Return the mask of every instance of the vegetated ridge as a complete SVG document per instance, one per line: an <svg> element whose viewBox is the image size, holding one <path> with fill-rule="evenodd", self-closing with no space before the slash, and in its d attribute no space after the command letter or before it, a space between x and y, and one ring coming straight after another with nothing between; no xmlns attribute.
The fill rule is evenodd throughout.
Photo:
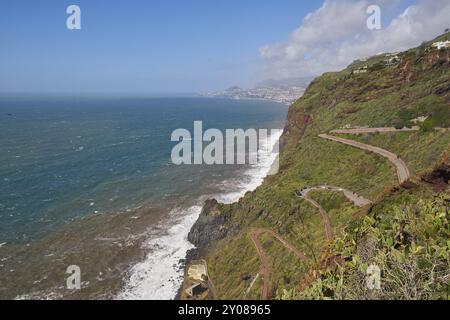
<svg viewBox="0 0 450 320"><path fill-rule="evenodd" d="M356 61L343 71L325 74L313 81L303 96L290 107L284 132L281 139L280 170L277 175L269 177L256 191L247 193L238 203L225 205L213 200L207 202L197 222L190 231L189 240L199 248L189 253L189 259L202 257L208 265L208 276L214 282L217 298L230 299L447 299L450 280L450 139L450 116L450 49L435 49L431 43L450 38L448 33L430 42L401 53L375 56L364 61ZM381 272L381 287L374 289L367 285L369 266L376 266Z"/></svg>

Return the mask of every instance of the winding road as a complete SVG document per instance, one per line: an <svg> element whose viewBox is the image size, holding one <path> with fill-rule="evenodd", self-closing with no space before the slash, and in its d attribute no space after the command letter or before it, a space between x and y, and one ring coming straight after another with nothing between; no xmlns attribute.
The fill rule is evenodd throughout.
<svg viewBox="0 0 450 320"><path fill-rule="evenodd" d="M311 192L311 191L322 190L341 192L345 195L346 198L354 204L359 207L363 207L367 205L372 204L372 201L365 198L347 189L339 187L327 185L321 185L323 186L310 187L303 189L301 193L303 194L307 194Z"/></svg>
<svg viewBox="0 0 450 320"><path fill-rule="evenodd" d="M310 192L318 190L324 190L341 192L354 204L359 207L363 207L372 203L371 201L349 190L342 188L334 186L322 185L324 186L319 186L306 188L301 190L296 193L297 196L301 197L318 209L322 216L327 239L330 243L333 239L333 231L330 220L328 214L318 202L314 200L310 197Z"/></svg>
<svg viewBox="0 0 450 320"><path fill-rule="evenodd" d="M333 130L329 133L336 134L351 134L358 135L372 133L376 133L407 132L416 132L420 130L420 126L415 126L411 128L407 128L397 129L393 127L389 127L369 128L363 128L343 129Z"/></svg>
<svg viewBox="0 0 450 320"><path fill-rule="evenodd" d="M372 133L389 133L412 132L416 132L420 131L420 127L418 126L414 126L410 128L395 129L397 128L391 127L366 128L339 129L330 131L330 133L335 134L351 134L358 135ZM442 132L445 132L450 130L450 128L435 127L434 130Z"/></svg>
<svg viewBox="0 0 450 320"><path fill-rule="evenodd" d="M410 172L405 162L393 153L378 147L373 146L369 145L356 141L348 139L338 137L326 134L322 134L318 137L332 141L337 142L372 152L387 158L390 162L394 164L397 170L397 175L399 183L402 184L406 181L410 179Z"/></svg>
<svg viewBox="0 0 450 320"><path fill-rule="evenodd" d="M301 260L306 260L307 256L303 252L299 250L274 231L268 229L256 228L250 231L249 235L259 255L261 265L259 273L263 278L263 286L261 292L261 300L267 300L269 293L270 274L268 258L264 249L259 239L260 235L265 233L270 235L280 242L284 247L296 255ZM349 190L340 187L324 185L324 186L311 187L303 189L297 193L297 196L301 197L319 209L323 219L327 239L330 243L333 239L333 232L330 220L327 212L323 209L319 203L309 197L309 193L315 190L325 190L343 192L348 199L357 206L362 207L371 204L371 201Z"/></svg>
<svg viewBox="0 0 450 320"><path fill-rule="evenodd" d="M319 203L311 198L307 192L303 197L306 201L310 203L318 209L322 216L323 221L324 223L324 227L326 235L327 241L332 242L334 237L332 228L330 220L328 214Z"/></svg>
<svg viewBox="0 0 450 320"><path fill-rule="evenodd" d="M252 229L249 234L252 241L258 253L260 259L261 265L259 273L263 278L263 286L261 292L261 300L267 300L269 293L269 286L270 274L268 258L259 240L260 235L264 233L269 234L279 241L285 248L292 252L301 260L306 260L306 255L300 251L272 230L264 229ZM302 198L318 209L322 216L326 237L329 242L333 242L333 231L328 214L319 203L310 197L310 193L315 190L325 190L342 192L352 203L359 207L363 207L372 204L371 201L347 189L334 186L322 185L324 186L308 187L296 192L297 196ZM396 168L398 181L401 184L410 179L410 172L405 162L395 154L381 148L369 145L356 141L338 137L327 134L320 134L320 138L340 143L364 150L372 152L387 158ZM399 129L386 127L382 128L364 128L335 130L330 132L336 134L358 134L375 133L398 132L405 132L420 131L419 127ZM448 130L446 129L436 128L439 130Z"/></svg>

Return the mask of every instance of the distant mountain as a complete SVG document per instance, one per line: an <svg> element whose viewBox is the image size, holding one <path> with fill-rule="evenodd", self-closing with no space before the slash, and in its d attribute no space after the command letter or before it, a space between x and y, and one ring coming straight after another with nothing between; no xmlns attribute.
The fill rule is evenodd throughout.
<svg viewBox="0 0 450 320"><path fill-rule="evenodd" d="M301 97L311 81L312 81L312 78L291 78L293 79L273 80L268 80L258 83L257 88L248 89L244 89L238 86L233 86L223 91L211 92L201 95L207 97L215 97L237 99L261 99L279 102L289 105Z"/></svg>
<svg viewBox="0 0 450 320"><path fill-rule="evenodd" d="M231 87L225 90L225 92L230 93L240 93L244 91L244 89L238 86L234 86L232 87Z"/></svg>
<svg viewBox="0 0 450 320"><path fill-rule="evenodd" d="M297 78L275 79L270 79L262 81L257 84L257 87L300 87L307 88L314 78L315 77L299 77L301 78Z"/></svg>

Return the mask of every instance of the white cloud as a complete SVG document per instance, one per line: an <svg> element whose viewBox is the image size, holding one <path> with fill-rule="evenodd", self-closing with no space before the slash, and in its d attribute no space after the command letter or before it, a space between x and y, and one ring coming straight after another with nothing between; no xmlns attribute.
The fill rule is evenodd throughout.
<svg viewBox="0 0 450 320"><path fill-rule="evenodd" d="M334 71L342 69L356 59L373 55L382 52L402 50L419 45L422 41L430 39L442 33L446 27L450 27L450 0L419 0L415 5L411 5L399 15L391 20L387 26L383 26L382 30L372 31L367 28L366 23L368 16L366 9L371 5L375 4L380 6L382 15L390 16L395 9L402 4L403 0L326 0L320 8L305 17L300 27L293 32L287 42L270 44L260 48L260 54L265 64L266 72L265 76L278 78L295 77L320 74L327 71Z"/></svg>

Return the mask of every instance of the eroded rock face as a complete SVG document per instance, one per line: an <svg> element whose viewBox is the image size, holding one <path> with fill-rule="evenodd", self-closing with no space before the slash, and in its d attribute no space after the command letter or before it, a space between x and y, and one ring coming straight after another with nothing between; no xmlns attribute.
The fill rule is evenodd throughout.
<svg viewBox="0 0 450 320"><path fill-rule="evenodd" d="M434 192L443 192L447 190L449 186L450 176L450 156L446 155L439 165L435 169L435 170L430 173L426 174L422 176L422 180L432 185Z"/></svg>
<svg viewBox="0 0 450 320"><path fill-rule="evenodd" d="M219 209L219 203L214 199L212 200L207 200L198 219L191 229L188 235L188 240L193 244L198 247L202 247L214 241L224 238L227 234L227 229L224 225L228 219L230 215L221 213Z"/></svg>
<svg viewBox="0 0 450 320"><path fill-rule="evenodd" d="M291 106L288 112L287 120L282 137L280 139L280 150L283 150L289 142L295 143L299 141L303 135L307 127L311 122L311 118L307 111L297 107Z"/></svg>

